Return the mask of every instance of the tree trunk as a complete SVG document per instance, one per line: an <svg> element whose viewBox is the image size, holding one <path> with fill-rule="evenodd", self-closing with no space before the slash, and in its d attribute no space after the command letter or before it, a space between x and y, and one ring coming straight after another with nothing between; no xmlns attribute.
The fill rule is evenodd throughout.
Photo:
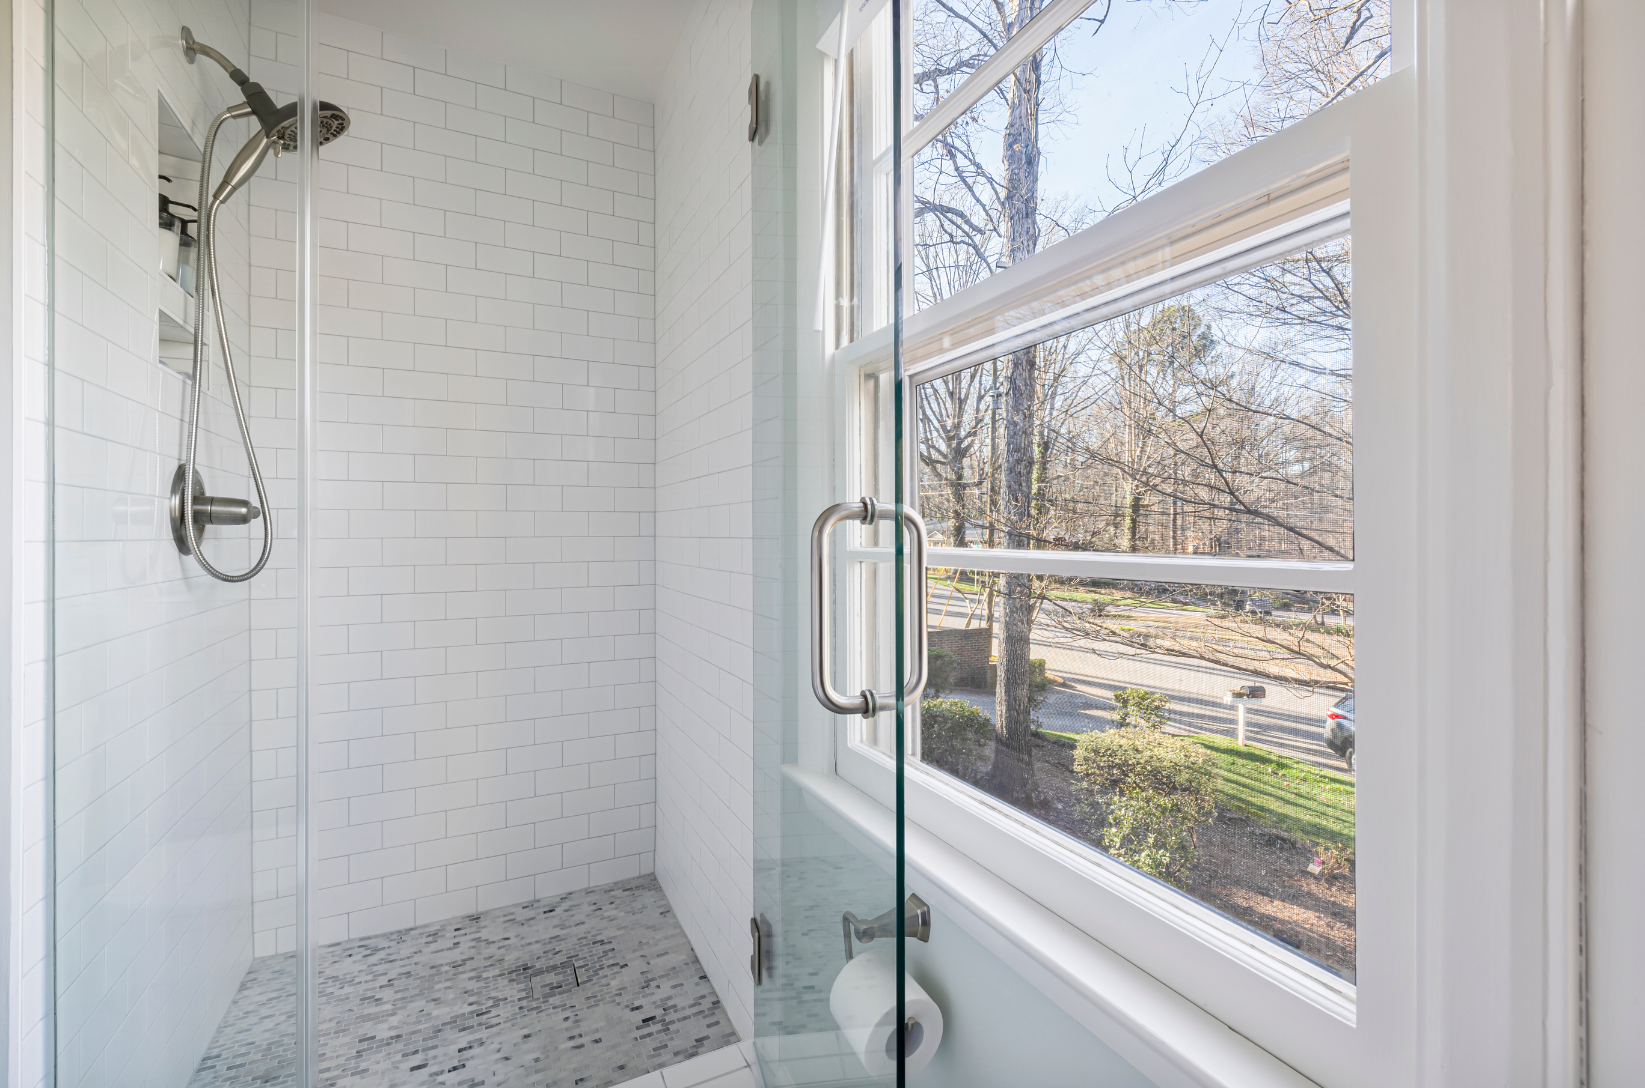
<svg viewBox="0 0 1645 1088"><path fill-rule="evenodd" d="M1030 803L1034 779L1030 693L1030 646L1033 612L1032 577L1023 573L1003 576L1001 611L1001 637L996 686L996 751L990 783L994 795L1019 806ZM1014 72L1009 90L1008 117L1004 132L1004 247L1007 260L1013 264L1035 253L1038 242L1037 202L1039 165L1038 116L1040 101L1040 61L1037 53ZM1002 497L1007 547L1027 549L1032 541L1038 351L1031 347L1011 354L1008 367ZM1012 6L1012 29L1022 25L1039 9L1040 0L1017 0Z"/></svg>
<svg viewBox="0 0 1645 1088"><path fill-rule="evenodd" d="M1127 485L1127 496L1124 517L1124 526L1127 552L1134 553L1138 551L1140 518L1142 503L1142 492L1133 482Z"/></svg>

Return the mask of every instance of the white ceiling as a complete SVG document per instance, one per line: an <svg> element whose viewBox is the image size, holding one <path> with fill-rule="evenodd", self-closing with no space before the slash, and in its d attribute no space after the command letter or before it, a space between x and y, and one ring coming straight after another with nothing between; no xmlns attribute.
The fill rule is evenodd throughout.
<svg viewBox="0 0 1645 1088"><path fill-rule="evenodd" d="M527 67L573 82L648 102L656 102L663 72L683 34L691 0L315 0L316 10L458 50Z"/></svg>

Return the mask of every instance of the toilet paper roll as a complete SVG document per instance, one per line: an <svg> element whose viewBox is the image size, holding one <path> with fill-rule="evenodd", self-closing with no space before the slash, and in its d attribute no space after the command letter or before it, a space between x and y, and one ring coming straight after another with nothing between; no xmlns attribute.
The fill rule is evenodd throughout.
<svg viewBox="0 0 1645 1088"><path fill-rule="evenodd" d="M870 1074L876 1077L894 1076L897 1068L896 1047L899 1038L895 958L878 952L863 951L843 968L830 991L830 1010L845 1039ZM906 978L906 1018L913 1022L901 1036L907 1053L906 1070L911 1074L925 1067L941 1043L943 1024L941 1009L912 977Z"/></svg>

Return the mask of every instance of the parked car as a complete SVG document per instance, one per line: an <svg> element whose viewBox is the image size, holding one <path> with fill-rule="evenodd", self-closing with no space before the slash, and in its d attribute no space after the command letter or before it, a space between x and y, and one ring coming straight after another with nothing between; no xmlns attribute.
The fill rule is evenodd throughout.
<svg viewBox="0 0 1645 1088"><path fill-rule="evenodd" d="M1349 770L1354 770L1355 739L1354 694L1349 692L1331 706L1326 715L1323 739L1326 746L1344 760Z"/></svg>
<svg viewBox="0 0 1645 1088"><path fill-rule="evenodd" d="M1273 608L1271 602L1266 598L1255 597L1247 599L1244 603L1242 610L1249 614L1255 614L1267 618L1271 618L1273 614Z"/></svg>

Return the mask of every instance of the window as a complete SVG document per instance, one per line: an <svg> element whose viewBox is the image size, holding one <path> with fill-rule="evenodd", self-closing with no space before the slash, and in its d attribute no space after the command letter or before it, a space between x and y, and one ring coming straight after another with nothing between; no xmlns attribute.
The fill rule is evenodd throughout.
<svg viewBox="0 0 1645 1088"><path fill-rule="evenodd" d="M997 6L934 1L914 5L905 161L912 294L905 317L907 480L932 535L926 595L932 680L913 732L908 790L922 822L989 868L1313 1077L1374 1059L1376 1033L1356 1032L1363 949L1376 946L1385 973L1394 953L1359 898L1397 905L1412 874L1374 862L1409 825L1386 817L1413 774L1382 747L1403 730L1391 663L1401 655L1393 602L1410 598L1408 412L1412 377L1396 228L1408 220L1407 190L1372 180L1356 195L1353 169L1382 182L1410 160L1407 79L1396 79L1391 43L1397 3L1042 5L1056 25L995 26ZM836 335L836 363L858 371L848 399L861 433L850 495L888 491L888 468L873 456L890 417L888 310ZM863 533L844 556L861 621L852 627L853 686L890 687L889 531ZM892 741L888 721L851 721L840 773L865 787ZM1041 78L1033 153L1015 164L1008 129L1021 133L1020 74L1031 59ZM890 258L859 230L844 266L878 277ZM1359 791L1356 703L1372 723L1366 793ZM1146 126L1123 96L1148 101ZM890 45L862 42L852 63Z"/></svg>
<svg viewBox="0 0 1645 1088"><path fill-rule="evenodd" d="M923 0L912 5L909 40L909 128L903 152L911 161L910 314L949 297L1380 80L1393 70L1391 0L1319 5L1292 0L1255 4L1234 0L1154 0L1142 3L996 3L991 0ZM889 322L890 14L887 8L872 23L853 52L851 153L840 158L846 190L858 196L856 269L868 308L845 341Z"/></svg>

